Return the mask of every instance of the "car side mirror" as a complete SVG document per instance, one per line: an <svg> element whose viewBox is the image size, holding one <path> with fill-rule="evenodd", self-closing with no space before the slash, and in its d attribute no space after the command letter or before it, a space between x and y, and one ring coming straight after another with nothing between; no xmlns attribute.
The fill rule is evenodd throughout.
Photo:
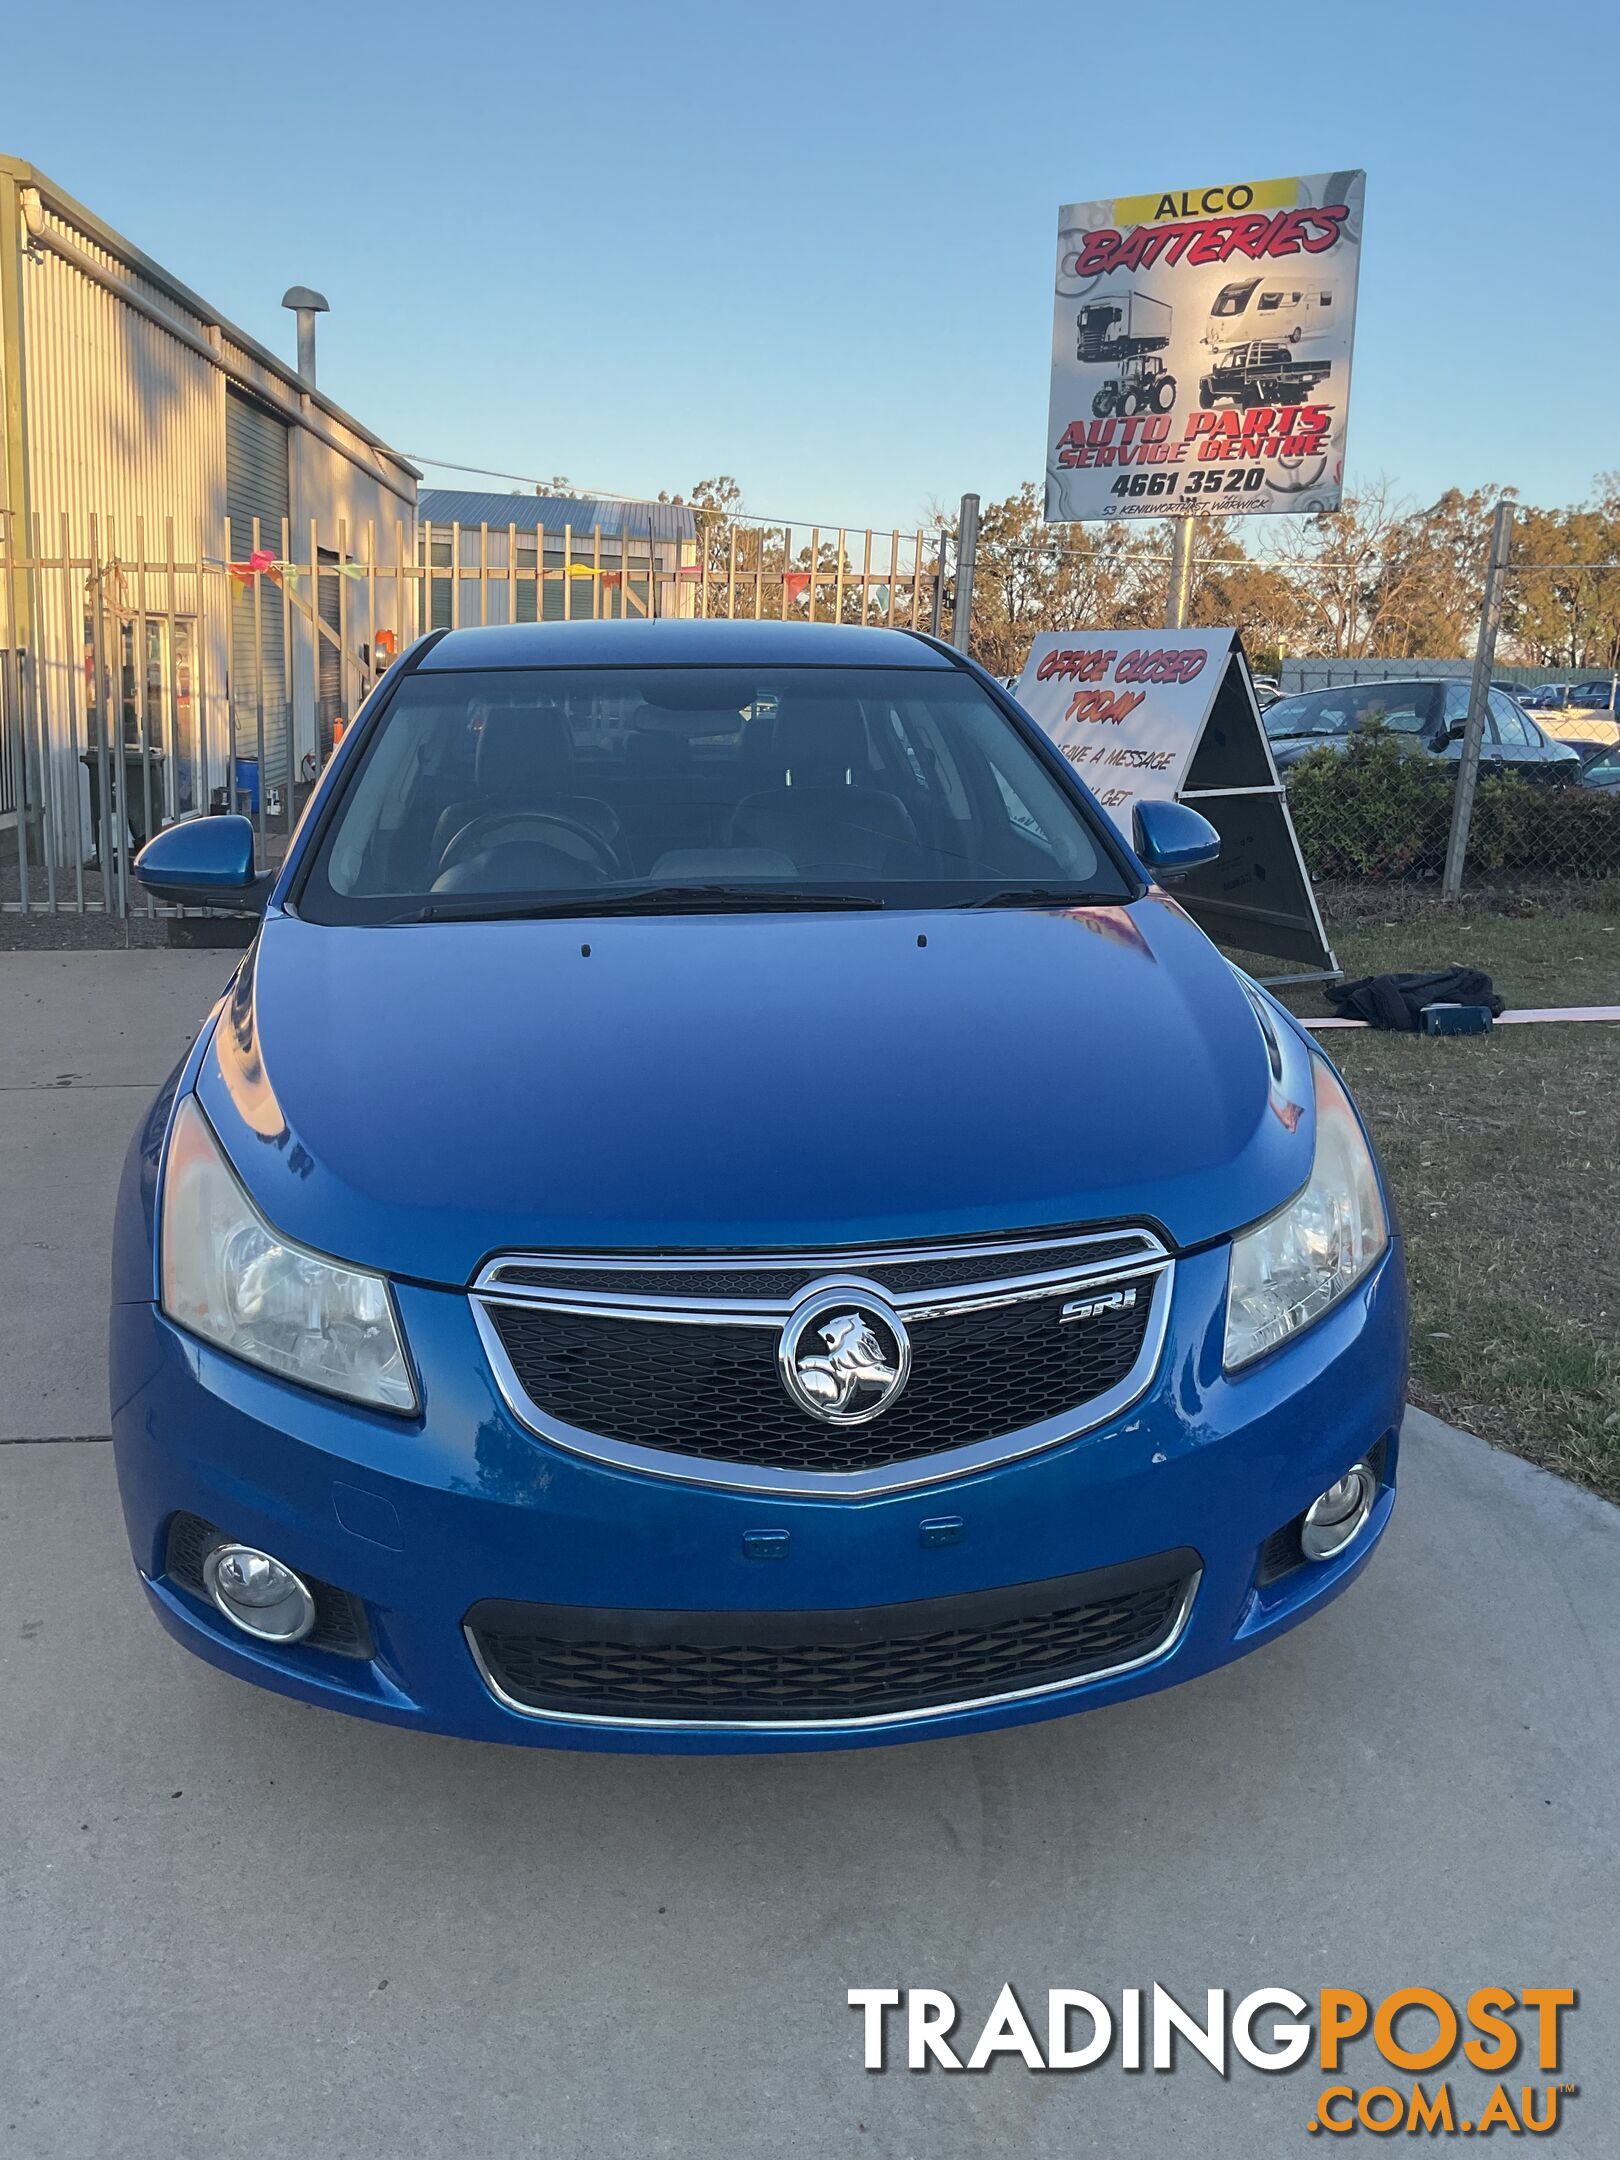
<svg viewBox="0 0 1620 2160"><path fill-rule="evenodd" d="M1133 812L1133 833L1136 854L1161 882L1168 883L1218 859L1221 839L1213 824L1185 804L1164 800L1148 800L1137 804Z"/></svg>
<svg viewBox="0 0 1620 2160"><path fill-rule="evenodd" d="M272 880L255 874L254 828L249 817L234 815L197 817L180 822L150 840L134 859L133 868L138 882L158 900L193 906L209 906L239 913L262 914Z"/></svg>

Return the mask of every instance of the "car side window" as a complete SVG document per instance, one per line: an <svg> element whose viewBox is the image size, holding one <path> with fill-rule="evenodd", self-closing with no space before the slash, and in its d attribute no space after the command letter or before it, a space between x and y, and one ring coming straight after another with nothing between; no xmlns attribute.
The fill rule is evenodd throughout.
<svg viewBox="0 0 1620 2160"><path fill-rule="evenodd" d="M1310 736L1346 736L1351 730L1354 719L1346 696L1329 691L1279 703L1266 716L1267 731L1279 734Z"/></svg>
<svg viewBox="0 0 1620 2160"><path fill-rule="evenodd" d="M1532 740L1527 724L1511 699L1503 693L1493 690L1489 695L1489 710L1499 740L1505 744L1520 747L1531 746Z"/></svg>
<svg viewBox="0 0 1620 2160"><path fill-rule="evenodd" d="M1460 727L1467 720L1471 693L1471 684L1464 682L1452 682L1446 686L1444 710L1446 730ZM1497 709L1500 693L1488 693L1486 702L1485 725L1482 734L1482 742L1499 742L1502 738L1498 729Z"/></svg>
<svg viewBox="0 0 1620 2160"><path fill-rule="evenodd" d="M1427 709L1420 710L1420 701L1410 696L1397 696L1382 710L1370 710L1362 716L1362 724L1375 717L1385 728L1397 733L1412 735L1421 733L1426 723Z"/></svg>

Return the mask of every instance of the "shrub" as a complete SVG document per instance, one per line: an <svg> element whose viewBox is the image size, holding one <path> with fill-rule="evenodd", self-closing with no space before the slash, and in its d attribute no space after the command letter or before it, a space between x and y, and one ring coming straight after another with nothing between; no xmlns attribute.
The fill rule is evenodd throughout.
<svg viewBox="0 0 1620 2160"><path fill-rule="evenodd" d="M1312 879L1374 881L1438 876L1444 867L1457 767L1414 752L1388 731L1372 727L1355 734L1342 754L1327 749L1307 755L1287 774L1289 806ZM1516 775L1487 774L1478 782L1470 828L1466 869L1489 877L1521 873L1585 879L1620 876L1620 793L1530 782Z"/></svg>

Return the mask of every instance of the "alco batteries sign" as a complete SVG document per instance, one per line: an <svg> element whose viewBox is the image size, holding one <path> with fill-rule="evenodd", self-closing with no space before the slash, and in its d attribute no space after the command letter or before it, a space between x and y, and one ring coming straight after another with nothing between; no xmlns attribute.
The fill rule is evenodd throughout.
<svg viewBox="0 0 1620 2160"><path fill-rule="evenodd" d="M1046 517L1053 521L1196 514L1310 513L1339 507L1365 186L1361 171L1265 181L1243 180L1067 207L1060 211L1046 477Z"/></svg>

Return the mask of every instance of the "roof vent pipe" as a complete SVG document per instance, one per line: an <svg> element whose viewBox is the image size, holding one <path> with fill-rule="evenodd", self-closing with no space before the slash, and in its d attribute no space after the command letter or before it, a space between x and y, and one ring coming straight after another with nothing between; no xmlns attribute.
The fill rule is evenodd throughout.
<svg viewBox="0 0 1620 2160"><path fill-rule="evenodd" d="M317 313L329 311L329 304L322 294L305 286L293 286L283 296L282 307L295 311L297 326L297 374L311 390L316 386L316 352L315 319Z"/></svg>

